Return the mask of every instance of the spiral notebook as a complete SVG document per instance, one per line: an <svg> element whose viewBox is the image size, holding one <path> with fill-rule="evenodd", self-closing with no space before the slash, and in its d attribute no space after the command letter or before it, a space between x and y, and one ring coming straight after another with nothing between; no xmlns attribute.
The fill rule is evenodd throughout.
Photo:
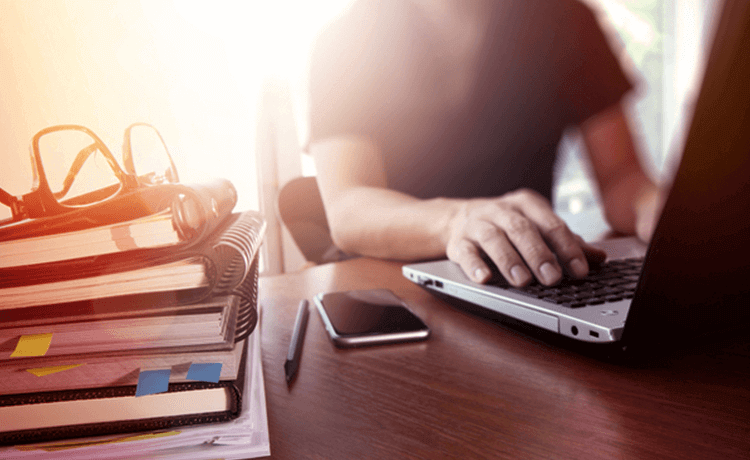
<svg viewBox="0 0 750 460"><path fill-rule="evenodd" d="M94 257L0 270L0 311L44 305L61 304L93 299L102 299L135 294L161 293L165 297L174 297L177 302L216 295L233 293L246 297L246 292L234 292L250 272L251 266L265 229L265 222L257 212L247 211L229 215L214 232L195 245L184 247L174 247L147 249L103 255Z"/></svg>

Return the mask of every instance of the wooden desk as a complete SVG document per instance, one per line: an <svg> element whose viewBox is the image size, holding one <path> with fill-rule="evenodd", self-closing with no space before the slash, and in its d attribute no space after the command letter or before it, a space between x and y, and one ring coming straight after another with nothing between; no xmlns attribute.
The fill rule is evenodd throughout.
<svg viewBox="0 0 750 460"><path fill-rule="evenodd" d="M641 369L597 360L518 332L513 328L469 314L439 300L402 277L399 263L358 259L320 266L297 273L261 278L260 289L262 346L272 459L531 458L676 458L750 458L750 347L744 344L712 348L710 352L683 357L666 367ZM299 301L322 291L376 288L393 289L432 328L433 336L426 342L341 351L332 345L312 304L299 373L291 388L285 384L283 367Z"/></svg>

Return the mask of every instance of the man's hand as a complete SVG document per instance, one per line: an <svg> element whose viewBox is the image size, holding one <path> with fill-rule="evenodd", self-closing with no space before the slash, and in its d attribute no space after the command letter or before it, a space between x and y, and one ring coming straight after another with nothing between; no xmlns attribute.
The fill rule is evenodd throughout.
<svg viewBox="0 0 750 460"><path fill-rule="evenodd" d="M544 285L553 285L562 278L564 269L572 277L581 278L589 273L589 261L596 263L603 261L606 256L604 252L588 245L578 236L572 233L562 219L555 215L547 199L533 191L523 189L495 198L472 199L464 202L450 222L445 253L449 259L459 264L470 279L483 284L491 278L491 270L482 258L482 253L486 254L510 284L520 286L528 284L534 277Z"/></svg>

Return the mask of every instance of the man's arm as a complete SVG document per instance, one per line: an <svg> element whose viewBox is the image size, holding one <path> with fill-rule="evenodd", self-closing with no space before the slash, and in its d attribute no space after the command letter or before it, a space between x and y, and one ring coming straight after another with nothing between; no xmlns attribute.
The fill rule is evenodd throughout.
<svg viewBox="0 0 750 460"><path fill-rule="evenodd" d="M451 216L455 213L456 201L439 198L428 200L419 200L408 195L387 189L387 180L381 153L376 145L360 137L350 136L333 138L312 144L311 151L316 163L317 178L334 242L338 247L347 252L375 257L405 260L416 260L442 257L446 254L444 236Z"/></svg>
<svg viewBox="0 0 750 460"><path fill-rule="evenodd" d="M623 234L634 234L644 241L649 241L661 211L665 193L647 177L641 165L626 116L621 105L617 104L592 117L581 125L582 136L588 152L600 190L606 218L613 230Z"/></svg>
<svg viewBox="0 0 750 460"><path fill-rule="evenodd" d="M318 171L318 180L334 242L344 251L375 257L408 260L446 257L458 263L469 277L478 282L486 282L491 276L488 266L482 259L482 252L490 257L505 278L513 285L526 285L534 276L544 284L555 284L561 277L564 269L574 276L583 278L588 272L587 256L600 260L604 255L591 248L569 230L565 224L554 212L546 199L532 191L520 190L497 198L457 199L438 198L422 200L389 189L380 149L374 144L359 137L337 137L314 143L311 147Z"/></svg>

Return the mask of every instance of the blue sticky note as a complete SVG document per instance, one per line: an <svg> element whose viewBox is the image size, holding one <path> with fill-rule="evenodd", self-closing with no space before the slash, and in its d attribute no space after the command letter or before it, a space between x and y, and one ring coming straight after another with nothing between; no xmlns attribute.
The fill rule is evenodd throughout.
<svg viewBox="0 0 750 460"><path fill-rule="evenodd" d="M139 375L135 397L166 392L168 391L168 386L171 369L165 369L163 370L157 370L141 371Z"/></svg>
<svg viewBox="0 0 750 460"><path fill-rule="evenodd" d="M220 377L222 365L222 363L192 363L188 371L186 379L193 380L217 383Z"/></svg>

